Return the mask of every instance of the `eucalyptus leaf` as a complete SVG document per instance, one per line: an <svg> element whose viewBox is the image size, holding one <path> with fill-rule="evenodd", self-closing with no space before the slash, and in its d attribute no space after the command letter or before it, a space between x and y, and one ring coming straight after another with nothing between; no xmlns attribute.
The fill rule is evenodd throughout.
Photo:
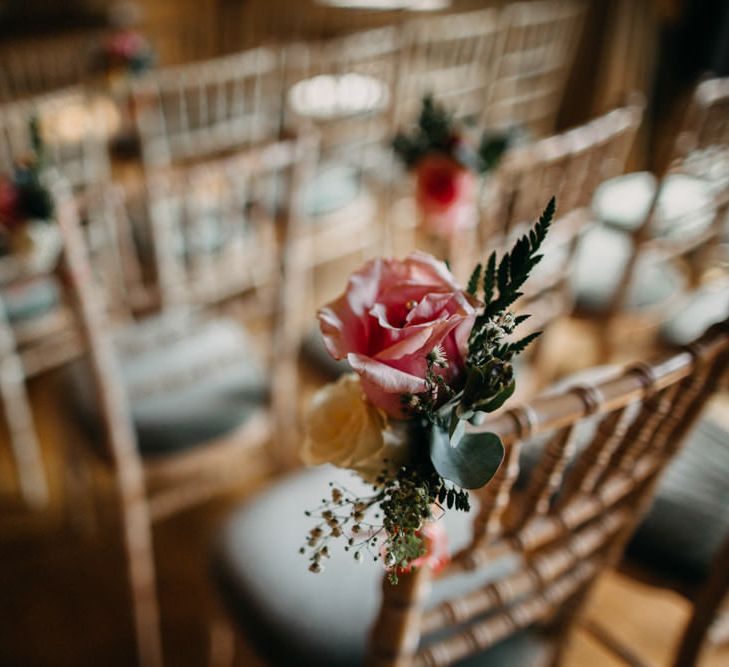
<svg viewBox="0 0 729 667"><path fill-rule="evenodd" d="M502 406L514 393L516 384L514 379L512 380L509 385L500 392L497 395L483 403L476 403L475 407L478 411L485 412L493 412Z"/></svg>
<svg viewBox="0 0 729 667"><path fill-rule="evenodd" d="M492 433L465 432L455 444L451 445L452 440L447 431L435 427L431 430L430 449L430 458L437 472L444 478L465 489L477 489L489 482L499 468L504 456L504 448L498 436Z"/></svg>
<svg viewBox="0 0 729 667"><path fill-rule="evenodd" d="M456 415L456 411L453 411L449 430L450 444L451 447L457 447L465 432L465 427L466 421L461 419Z"/></svg>

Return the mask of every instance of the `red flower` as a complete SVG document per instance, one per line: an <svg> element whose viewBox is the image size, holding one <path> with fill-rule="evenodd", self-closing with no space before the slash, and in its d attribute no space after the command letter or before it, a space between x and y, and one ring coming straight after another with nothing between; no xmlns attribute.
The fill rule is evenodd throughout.
<svg viewBox="0 0 729 667"><path fill-rule="evenodd" d="M140 51L146 49L146 43L143 37L138 33L134 31L121 31L109 37L106 46L108 54L112 57L122 61L130 60Z"/></svg>
<svg viewBox="0 0 729 667"><path fill-rule="evenodd" d="M424 157L417 166L417 188L416 199L424 227L436 235L449 236L458 230L472 226L475 222L475 210L476 176L468 169L447 156L436 154Z"/></svg>
<svg viewBox="0 0 729 667"><path fill-rule="evenodd" d="M19 208L20 199L18 190L15 184L7 178L0 179L0 225L9 230L15 228L22 222L22 217Z"/></svg>

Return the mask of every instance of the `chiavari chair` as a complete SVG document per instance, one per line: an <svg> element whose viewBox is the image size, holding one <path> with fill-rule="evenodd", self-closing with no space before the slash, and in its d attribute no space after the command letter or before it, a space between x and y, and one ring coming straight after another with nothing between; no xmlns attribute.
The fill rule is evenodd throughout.
<svg viewBox="0 0 729 667"><path fill-rule="evenodd" d="M409 20L403 25L402 34L403 45L402 64L397 92L397 124L402 125L417 117L423 97L427 94L432 94L459 119L481 121L503 45L505 36L498 9L491 8L483 10Z"/></svg>
<svg viewBox="0 0 729 667"><path fill-rule="evenodd" d="M398 28L391 26L363 31L330 40L289 45L284 52L286 67L286 125L302 133L309 133L319 138L319 163L309 179L303 204L306 221L290 240L290 254L301 284L306 284L306 299L296 303L305 353L319 366L322 359L311 316L319 306L335 296L331 291L332 282L325 278L342 261L360 261L375 254L385 241L384 212L397 167L390 146L393 129L392 119L398 94L398 74L401 44Z"/></svg>
<svg viewBox="0 0 729 667"><path fill-rule="evenodd" d="M596 576L616 563L639 518L646 512L662 472L702 417L703 407L725 381L729 362L729 324L725 322L685 349L650 363L638 363L600 382L580 384L495 415L473 428L498 433L506 447L505 459L491 483L471 496L479 504L472 517L449 511L443 518L453 555L450 563L436 574L425 567L401 575L395 587L384 578L380 564L367 561L355 567L348 558L333 553L321 574L307 576L297 541L308 532L302 508L318 505L322 486L333 479L355 493L368 490L346 472L327 467L297 473L281 481L233 515L221 535L215 561L220 593L234 618L254 646L274 664L286 664L295 656L297 664L338 665L435 665L465 664L532 665L558 664L559 651Z"/></svg>
<svg viewBox="0 0 729 667"><path fill-rule="evenodd" d="M538 330L571 311L574 304L572 277L577 247L593 234L590 222L590 205L594 191L603 180L622 174L642 118L642 101L636 98L627 106L617 109L573 129L508 151L500 165L482 191L480 238L478 245L483 257L493 249L509 247L516 236L523 234L531 222L530 216L553 192L557 202L557 215L548 239L544 260L537 266L532 289L517 303L517 309L533 313L532 328ZM537 344L532 351L536 369L540 349Z"/></svg>
<svg viewBox="0 0 729 667"><path fill-rule="evenodd" d="M203 159L278 139L282 121L282 92L280 56L276 49L256 48L233 55L196 63L160 69L138 81L132 82L131 91L144 163L150 168Z"/></svg>
<svg viewBox="0 0 729 667"><path fill-rule="evenodd" d="M81 89L70 89L0 107L0 170L10 175L17 163L34 156L32 121L37 123L41 141L45 166L63 175L77 192L82 202L94 190L109 182L111 175L110 161L104 128L108 118L102 115L104 108L94 106ZM62 300L63 289L54 276L35 271L30 274L12 257L3 257L1 282L7 318L12 327L27 373L32 376L66 362L77 350L74 335L70 330L68 316ZM43 230L43 242L50 251L61 243L57 229L52 225Z"/></svg>
<svg viewBox="0 0 729 667"><path fill-rule="evenodd" d="M673 147L673 157L667 170L657 178L647 172L631 173L603 184L596 194L593 206L596 215L602 222L602 233L621 245L627 257L620 264L619 279L601 289L602 300L598 308L590 309L600 322L608 325L606 339L619 328L630 330L643 325L649 331L655 330L670 312L670 303L644 309L640 324L630 324L634 312L632 306L641 287L649 286L654 293L669 297L699 283L709 258L725 233L725 220L729 204L726 171L728 161L726 119L729 108L729 89L726 79L710 79L698 85ZM704 311L715 307L716 299L709 293ZM652 299L640 305L653 306ZM689 272L679 270L688 263Z"/></svg>
<svg viewBox="0 0 729 667"><path fill-rule="evenodd" d="M99 37L98 33L91 34L87 32L55 37L46 37L21 43L8 43L0 55L0 100L5 102L47 93L83 83L87 79L90 60L94 46Z"/></svg>
<svg viewBox="0 0 729 667"><path fill-rule="evenodd" d="M82 88L69 88L0 106L0 170L9 174L18 160L22 160L33 154L31 119L37 119L47 163L61 172L74 188L80 189L109 181L111 173L110 158L108 151L107 140L115 120L113 110L87 95Z"/></svg>
<svg viewBox="0 0 729 667"><path fill-rule="evenodd" d="M508 4L503 8L500 18L503 43L499 50L487 102L481 120L486 127L497 127L516 124L528 129L535 137L543 136L553 131L577 48L586 9L586 3L572 0L541 0L537 2L516 2Z"/></svg>
<svg viewBox="0 0 729 667"><path fill-rule="evenodd" d="M82 358L67 369L64 395L84 434L96 451L98 460L110 466L115 478L140 664L162 664L152 542L152 525L234 487L245 478L271 472L274 461L262 446L279 428L282 435L272 438L278 447L294 434L292 422L296 379L284 316L288 300L295 297L295 290L268 297L275 300L272 317L257 330L244 325L231 307L228 317L221 311L197 307L199 294L184 295L177 286L160 277L161 313L134 320L131 313L118 314L108 303L115 293L128 294L140 278L124 258L109 259L116 246L103 245L107 260L100 267L125 271L125 282L111 290L111 281L102 281L92 263L95 247L80 223L76 201L59 181L54 188L59 225L63 234L66 275L83 338ZM290 194L281 205L283 218L294 218L299 203L297 170L309 153L302 143L293 141L272 144L209 166L210 173L217 169L221 190L232 180L238 190L248 183L260 183L268 173L272 184ZM197 276L209 246L191 244L172 258L159 251L159 261L177 265L160 269L160 276L177 277L185 287L192 284L185 276ZM253 202L236 226L246 228L246 242L257 245L256 226L270 227L272 220L261 202ZM170 216L153 220L155 243L169 243L179 251L179 239L171 233L182 220ZM129 226L122 195L107 192L107 225ZM256 246L257 255L248 259L252 269L278 263L263 254L281 253L276 245ZM239 201L228 200L228 215L241 210ZM234 236L225 240L226 246L242 242ZM232 224L232 218L223 217L221 223ZM232 306L235 295L226 293Z"/></svg>

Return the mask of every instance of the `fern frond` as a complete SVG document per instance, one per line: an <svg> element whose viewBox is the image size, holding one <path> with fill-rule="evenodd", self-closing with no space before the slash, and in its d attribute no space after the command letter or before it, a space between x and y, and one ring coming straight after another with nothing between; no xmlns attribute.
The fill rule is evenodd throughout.
<svg viewBox="0 0 729 667"><path fill-rule="evenodd" d="M472 295L476 296L481 276L482 270L482 264L478 263L474 269L469 279L467 286L467 292Z"/></svg>

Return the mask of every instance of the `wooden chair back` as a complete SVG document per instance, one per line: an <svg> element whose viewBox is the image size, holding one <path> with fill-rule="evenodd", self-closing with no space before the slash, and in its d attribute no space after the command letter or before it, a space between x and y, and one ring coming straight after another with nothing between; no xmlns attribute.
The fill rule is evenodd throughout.
<svg viewBox="0 0 729 667"><path fill-rule="evenodd" d="M688 257L692 282L697 283L709 257L724 237L724 224L729 205L729 78L715 78L706 80L698 84L672 148L672 157L655 190L644 219L631 233L632 252L604 318L608 322L622 310L641 255L647 251L657 251L665 257ZM711 219L711 224L700 232L677 234L667 237L652 234L658 212L659 198L665 178L674 174L687 174L703 180L709 186L710 194L705 207L696 207L684 218L689 224L704 217Z"/></svg>
<svg viewBox="0 0 729 667"><path fill-rule="evenodd" d="M251 290L261 296L279 285L281 276L281 259L279 237L286 239L289 223L300 214L300 172L308 161L317 159L305 139L272 143L231 156L151 175L147 183L147 228L152 248L156 283L162 308L215 303ZM274 305L275 291L270 294L269 304Z"/></svg>
<svg viewBox="0 0 729 667"><path fill-rule="evenodd" d="M0 171L7 173L11 172L15 164L32 153L31 118L38 120L48 163L62 174L74 188L80 189L109 181L111 170L108 148L108 137L105 132L107 122L103 107L94 105L81 89L73 88L0 106Z"/></svg>
<svg viewBox="0 0 729 667"><path fill-rule="evenodd" d="M698 84L693 96L681 129L674 143L674 160L685 158L693 152L714 148L718 148L726 150L729 145L729 77L708 79Z"/></svg>
<svg viewBox="0 0 729 667"><path fill-rule="evenodd" d="M28 382L40 374L62 366L82 352L77 320L73 310L73 295L68 293L64 271L59 263L54 272L59 291L59 302L50 311L17 326L9 320L4 295L0 294L0 402L22 497L30 507L42 507L48 499L48 490L37 432L28 391ZM138 289L139 267L130 251L128 229L120 226L121 218L114 211L112 190L100 189L86 192L82 198L71 196L69 187L64 185L67 198L74 198L74 211L80 199L88 217L84 226L78 225L78 233L83 240L89 268L87 279L102 287L103 301L109 310L103 316L125 321L130 321L133 290ZM54 184L59 182L58 175L48 171L46 180ZM36 278L35 274L22 274L21 278Z"/></svg>
<svg viewBox="0 0 729 667"><path fill-rule="evenodd" d="M286 111L287 125L297 128L316 128L321 137L321 159L353 166L360 172L381 168L383 160L391 159L389 147L392 136L392 115L397 97L398 75L401 47L398 28L391 26L364 31L325 41L291 45L285 50L286 68Z"/></svg>
<svg viewBox="0 0 729 667"><path fill-rule="evenodd" d="M482 194L481 204L483 211L481 226L482 236L487 243L500 237L506 237L528 224L536 209L553 194L557 199L559 216L564 217L578 210L589 208L596 188L603 180L622 174L642 118L643 106L637 99L633 104L609 112L582 125L533 143L517 146L507 153Z"/></svg>
<svg viewBox="0 0 729 667"><path fill-rule="evenodd" d="M475 428L499 434L506 447L505 459L496 475L486 487L477 493L481 507L473 523L473 539L439 576L444 577L477 569L508 554L518 566L487 584L426 610L422 608L432 577L427 567L405 575L396 587L384 581L384 598L372 637L370 665L412 665L432 667L451 664L485 649L523 628L538 625L562 633L598 574L615 562L641 515L646 511L659 476L699 416L706 401L726 381L729 368L729 322L722 323L686 349L654 363L640 363L604 382L578 386L565 392L536 399L522 407L509 410ZM538 459L522 487L518 484L521 451L542 436Z"/></svg>
<svg viewBox="0 0 729 667"><path fill-rule="evenodd" d="M563 94L576 52L587 4L578 0L539 0L535 2L516 2L505 5L501 17L503 41L492 78L490 93L481 122L485 127L522 126L538 138L554 131L555 122L562 103Z"/></svg>
<svg viewBox="0 0 729 667"><path fill-rule="evenodd" d="M622 174L642 118L643 106L636 100L635 104L614 110L583 125L528 145L520 146L507 153L482 195L481 248L491 249L510 245L516 235L523 234L534 214L551 195L556 196L558 212L547 244L546 259L538 268L533 283L535 290L529 292L521 302L528 309L535 309L537 298L545 303L545 312L533 320L539 327L569 309L571 302L567 281L578 240L590 215L591 202L595 189L603 180Z"/></svg>
<svg viewBox="0 0 729 667"><path fill-rule="evenodd" d="M39 95L81 84L88 75L91 56L99 35L86 32L53 37L45 36L41 38L19 42L11 41L5 44L0 54L0 102L14 101L21 98Z"/></svg>
<svg viewBox="0 0 729 667"><path fill-rule="evenodd" d="M486 106L503 43L504 34L498 9L490 8L484 10L416 19L407 22L403 28L403 64L397 92L397 124L410 124L417 118L423 96L431 93L458 118L480 120Z"/></svg>
<svg viewBox="0 0 729 667"><path fill-rule="evenodd" d="M242 53L197 63L165 68L132 84L132 95L145 165L153 167L179 162L209 158L214 155L278 139L282 120L280 62L278 51L267 48L256 48Z"/></svg>

